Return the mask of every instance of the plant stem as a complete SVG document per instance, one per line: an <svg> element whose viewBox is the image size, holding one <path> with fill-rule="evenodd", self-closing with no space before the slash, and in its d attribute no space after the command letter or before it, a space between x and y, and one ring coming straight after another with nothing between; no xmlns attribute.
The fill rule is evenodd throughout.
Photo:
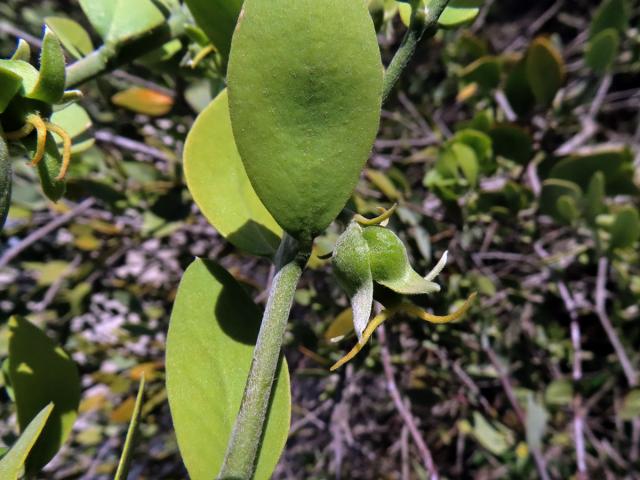
<svg viewBox="0 0 640 480"><path fill-rule="evenodd" d="M383 88L383 103L386 101L391 91L416 50L417 45L424 35L433 36L437 30L437 21L449 2L449 0L430 0L428 7L417 7L413 4L410 24L400 46L387 69L385 74Z"/></svg>
<svg viewBox="0 0 640 480"><path fill-rule="evenodd" d="M281 355L281 348L285 331L298 282L308 258L306 250L301 253L297 243L292 238L285 235L280 246L276 261L277 272L273 280L267 305L265 310L239 412L237 416L218 479L238 479L247 480L252 478L267 416L274 378Z"/></svg>
<svg viewBox="0 0 640 480"><path fill-rule="evenodd" d="M141 36L121 45L115 45L106 43L85 57L70 65L66 70L66 88L72 88L95 78L100 75L117 68L157 49L166 43L185 34L185 26L190 23L189 18L181 9L170 15L166 22L156 28L150 30Z"/></svg>

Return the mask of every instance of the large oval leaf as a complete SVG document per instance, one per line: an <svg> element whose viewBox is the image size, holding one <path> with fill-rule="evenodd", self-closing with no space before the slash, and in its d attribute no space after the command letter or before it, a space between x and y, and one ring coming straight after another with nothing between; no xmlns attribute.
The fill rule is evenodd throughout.
<svg viewBox="0 0 640 480"><path fill-rule="evenodd" d="M233 33L243 4L243 0L186 0L186 3L194 17L198 25L207 35L209 39L219 52L226 58L228 57Z"/></svg>
<svg viewBox="0 0 640 480"><path fill-rule="evenodd" d="M260 312L251 299L227 271L215 263L196 259L185 272L174 304L167 341L166 367L169 402L181 454L192 480L210 480L219 472L242 397L261 318ZM284 359L280 366L255 474L256 479L269 479L283 449L288 435L290 418L290 392L288 368Z"/></svg>
<svg viewBox="0 0 640 480"><path fill-rule="evenodd" d="M275 253L282 232L277 223L265 208L253 189L236 148L229 117L227 93L225 89L197 118L187 138L184 151L184 169L187 183L194 200L210 223L226 238L237 247L255 255L271 255Z"/></svg>
<svg viewBox="0 0 640 480"><path fill-rule="evenodd" d="M76 365L61 348L54 343L45 333L28 321L20 317L12 317L9 322L9 376L16 402L18 422L23 432L41 410L50 403L54 403L54 408L43 431L29 455L26 464L26 472L32 474L38 471L49 462L66 440L76 419L80 396L80 379Z"/></svg>
<svg viewBox="0 0 640 480"><path fill-rule="evenodd" d="M249 177L259 197L284 230L305 243L328 226L345 205L355 186L373 143L377 131L381 105L382 81L382 65L373 23L364 1L324 0L246 0L232 43L228 74L230 111L236 143Z"/></svg>

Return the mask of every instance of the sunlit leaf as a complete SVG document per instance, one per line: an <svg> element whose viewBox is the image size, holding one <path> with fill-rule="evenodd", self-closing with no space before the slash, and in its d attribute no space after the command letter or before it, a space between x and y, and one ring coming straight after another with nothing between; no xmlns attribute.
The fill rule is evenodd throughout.
<svg viewBox="0 0 640 480"><path fill-rule="evenodd" d="M260 199L282 228L296 238L306 242L326 228L340 212L351 195L372 147L379 123L382 88L382 65L374 27L365 2L298 0L294 3L288 0L246 0L233 40L228 72L229 100L234 137L247 173ZM263 49L268 45L269 55Z"/></svg>
<svg viewBox="0 0 640 480"><path fill-rule="evenodd" d="M220 470L226 448L242 398L261 318L260 312L251 299L229 273L215 263L197 259L192 263L183 276L173 308L167 341L166 369L167 373L167 388L171 412L181 454L192 480L210 480ZM258 457L255 478L261 480L270 478L287 440L290 418L290 390L287 364L284 359L279 368L263 440Z"/></svg>
<svg viewBox="0 0 640 480"><path fill-rule="evenodd" d="M16 442L0 461L0 477L4 480L17 480L22 476L24 465L31 450L42 432L53 409L53 404L50 403L43 408L33 419L25 429Z"/></svg>
<svg viewBox="0 0 640 480"><path fill-rule="evenodd" d="M263 205L253 189L236 148L229 117L227 93L226 89L199 115L187 138L184 153L184 169L188 187L195 201L209 222L226 238L240 249L258 255L273 255L277 248L282 231Z"/></svg>
<svg viewBox="0 0 640 480"><path fill-rule="evenodd" d="M80 379L76 365L61 348L54 343L45 333L28 321L20 317L12 317L9 322L9 373L17 409L18 422L23 432L42 409L52 402L54 406L46 426L29 455L26 465L27 472L33 474L46 465L62 446L69 435L76 419L80 396Z"/></svg>
<svg viewBox="0 0 640 480"><path fill-rule="evenodd" d="M86 30L78 23L70 18L62 17L57 17L51 16L44 19L46 25L54 32L64 48L75 58L78 59L90 54L94 48L90 37Z"/></svg>

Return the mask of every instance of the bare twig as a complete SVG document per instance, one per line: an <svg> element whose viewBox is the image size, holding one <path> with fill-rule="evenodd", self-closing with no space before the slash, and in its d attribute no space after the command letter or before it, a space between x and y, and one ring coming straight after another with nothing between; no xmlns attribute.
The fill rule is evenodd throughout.
<svg viewBox="0 0 640 480"><path fill-rule="evenodd" d="M77 216L79 216L94 205L96 201L94 198L87 198L80 203L71 210L64 214L57 217L42 227L34 231L14 246L5 251L0 258L0 269L5 267L20 254L32 245L56 230Z"/></svg>
<svg viewBox="0 0 640 480"><path fill-rule="evenodd" d="M114 145L132 152L143 154L156 159L168 162L170 159L169 155L158 149L128 138L120 136L105 130L97 130L94 135L97 141Z"/></svg>
<svg viewBox="0 0 640 480"><path fill-rule="evenodd" d="M581 329L576 304L568 288L564 282L560 281L557 284L559 292L571 321L570 326L572 346L573 346L573 357L572 378L576 386L582 379L582 360L581 337ZM572 401L573 419L574 441L576 454L577 476L579 480L585 480L587 476L586 453L584 436L585 418L585 410L583 406L583 400L580 394L576 392Z"/></svg>
<svg viewBox="0 0 640 480"><path fill-rule="evenodd" d="M606 287L609 267L609 263L607 257L600 257L598 264L598 269L595 294L596 312L601 324L607 335L611 343L620 362L630 387L634 387L638 385L638 376L629 357L626 352L619 337L612 324L606 310L606 298L607 294Z"/></svg>
<svg viewBox="0 0 640 480"><path fill-rule="evenodd" d="M430 451L416 424L410 408L403 400L396 383L390 354L387 344L384 326L380 326L377 331L378 340L380 345L383 366L387 383L387 388L397 410L409 431L414 442L420 453L425 468L429 474L430 480L438 480L439 476Z"/></svg>

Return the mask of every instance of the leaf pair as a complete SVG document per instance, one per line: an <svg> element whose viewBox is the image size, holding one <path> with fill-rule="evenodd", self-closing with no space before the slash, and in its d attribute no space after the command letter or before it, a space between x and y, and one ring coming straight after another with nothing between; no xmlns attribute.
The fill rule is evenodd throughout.
<svg viewBox="0 0 640 480"><path fill-rule="evenodd" d="M283 230L307 244L318 233L325 229L342 209L356 184L377 132L381 105L382 65L374 29L364 2L300 0L296 2L249 0L244 5L231 48L228 76L229 94L223 92L198 118L187 140L184 158L187 182L195 200L211 223L236 246L251 253L271 256ZM189 2L194 11L201 11L199 2ZM264 55L265 44L269 50L268 61ZM198 17L204 29L205 17Z"/></svg>

